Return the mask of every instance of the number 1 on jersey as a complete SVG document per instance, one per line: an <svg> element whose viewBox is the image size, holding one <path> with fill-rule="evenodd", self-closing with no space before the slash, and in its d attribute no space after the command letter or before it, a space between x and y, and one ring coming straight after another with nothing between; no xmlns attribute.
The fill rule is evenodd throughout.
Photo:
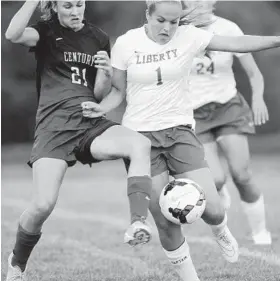
<svg viewBox="0 0 280 281"><path fill-rule="evenodd" d="M156 70L157 74L157 82L158 80L157 84L158 86L163 84L162 80L161 69L159 66Z"/></svg>

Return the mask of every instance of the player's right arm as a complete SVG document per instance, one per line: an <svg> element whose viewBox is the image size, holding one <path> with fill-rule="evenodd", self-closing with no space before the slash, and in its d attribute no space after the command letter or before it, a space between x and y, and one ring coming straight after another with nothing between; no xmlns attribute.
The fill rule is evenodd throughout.
<svg viewBox="0 0 280 281"><path fill-rule="evenodd" d="M127 54L126 50L127 46L127 42L119 38L116 41L116 42L112 49L111 56L111 63L113 67L112 88L110 93L100 102L100 106L105 109L106 112L108 112L119 106L125 97L126 96L127 78L127 60L126 56Z"/></svg>
<svg viewBox="0 0 280 281"><path fill-rule="evenodd" d="M11 21L6 31L5 35L6 39L14 43L18 43L30 47L36 46L37 42L39 41L39 37L40 37L38 32L35 28L29 27L27 27L31 17L35 10L38 4L39 0L27 0L19 10L14 16Z"/></svg>
<svg viewBox="0 0 280 281"><path fill-rule="evenodd" d="M116 108L121 104L125 97L126 93L126 71L121 70L114 68L113 76L112 81L112 87L110 92L99 104L92 102L84 102L81 104L83 111L83 116L89 118L96 118L104 115L112 110Z"/></svg>

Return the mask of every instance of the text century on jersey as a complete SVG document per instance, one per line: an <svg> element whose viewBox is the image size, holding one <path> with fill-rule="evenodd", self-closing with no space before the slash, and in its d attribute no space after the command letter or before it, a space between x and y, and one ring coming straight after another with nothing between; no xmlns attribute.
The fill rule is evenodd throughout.
<svg viewBox="0 0 280 281"><path fill-rule="evenodd" d="M79 52L64 52L64 60L67 62L74 62L88 64L86 65L92 66L94 63L94 56L87 54Z"/></svg>

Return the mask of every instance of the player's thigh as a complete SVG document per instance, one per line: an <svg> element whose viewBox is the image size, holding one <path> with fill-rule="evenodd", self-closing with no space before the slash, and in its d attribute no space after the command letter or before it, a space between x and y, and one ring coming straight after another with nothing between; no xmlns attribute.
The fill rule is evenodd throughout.
<svg viewBox="0 0 280 281"><path fill-rule="evenodd" d="M150 151L151 147L150 140L141 134L120 125L115 125L107 129L100 135L93 140L90 145L90 150L92 157L98 160L107 160L119 158L124 157L129 158L133 155L137 154L141 155L142 154L150 155Z"/></svg>
<svg viewBox="0 0 280 281"><path fill-rule="evenodd" d="M33 169L34 198L35 202L42 205L53 205L56 203L61 185L66 171L68 166L66 161L60 159L48 158L41 158L34 162L32 167Z"/></svg>
<svg viewBox="0 0 280 281"><path fill-rule="evenodd" d="M218 142L207 142L209 143L204 143L204 145L205 157L211 172L217 185L223 185L226 179L226 172L222 165L221 160L219 154L219 147L217 143Z"/></svg>
<svg viewBox="0 0 280 281"><path fill-rule="evenodd" d="M233 134L231 135L225 135L221 138L219 140L219 144L224 153L224 154L227 159L229 167L232 173L237 174L241 174L247 171L249 167L250 163L250 156L249 145L247 135L243 134Z"/></svg>
<svg viewBox="0 0 280 281"><path fill-rule="evenodd" d="M174 128L172 133L171 138L167 139L166 144L168 148L166 154L168 167L171 175L182 174L182 173L208 167L205 157L204 149L202 144L197 137L193 131L186 126L179 126Z"/></svg>

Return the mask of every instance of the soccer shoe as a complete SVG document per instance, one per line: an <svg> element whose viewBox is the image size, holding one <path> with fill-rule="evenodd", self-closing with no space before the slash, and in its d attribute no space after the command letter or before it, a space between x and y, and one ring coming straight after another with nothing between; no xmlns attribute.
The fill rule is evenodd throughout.
<svg viewBox="0 0 280 281"><path fill-rule="evenodd" d="M239 254L238 244L236 240L231 233L227 226L226 226L222 233L221 233L215 237L216 239L216 241L222 252L223 257L228 261L228 262L233 263L237 262Z"/></svg>
<svg viewBox="0 0 280 281"><path fill-rule="evenodd" d="M218 193L221 199L223 205L225 209L226 210L228 210L230 208L231 202L231 198L228 190L225 186L220 190L219 189Z"/></svg>
<svg viewBox="0 0 280 281"><path fill-rule="evenodd" d="M13 254L12 252L9 256L8 261L8 270L6 278L6 281L25 281L24 274L18 266L12 266L11 262L12 260Z"/></svg>
<svg viewBox="0 0 280 281"><path fill-rule="evenodd" d="M253 241L255 245L271 245L272 243L271 233L269 231L265 230L262 231L256 234L253 234L252 237Z"/></svg>
<svg viewBox="0 0 280 281"><path fill-rule="evenodd" d="M136 221L132 224L129 227L126 232L124 236L124 243L128 243L130 246L134 246L148 243L151 239L152 235L151 232L151 228L144 219L143 221Z"/></svg>

